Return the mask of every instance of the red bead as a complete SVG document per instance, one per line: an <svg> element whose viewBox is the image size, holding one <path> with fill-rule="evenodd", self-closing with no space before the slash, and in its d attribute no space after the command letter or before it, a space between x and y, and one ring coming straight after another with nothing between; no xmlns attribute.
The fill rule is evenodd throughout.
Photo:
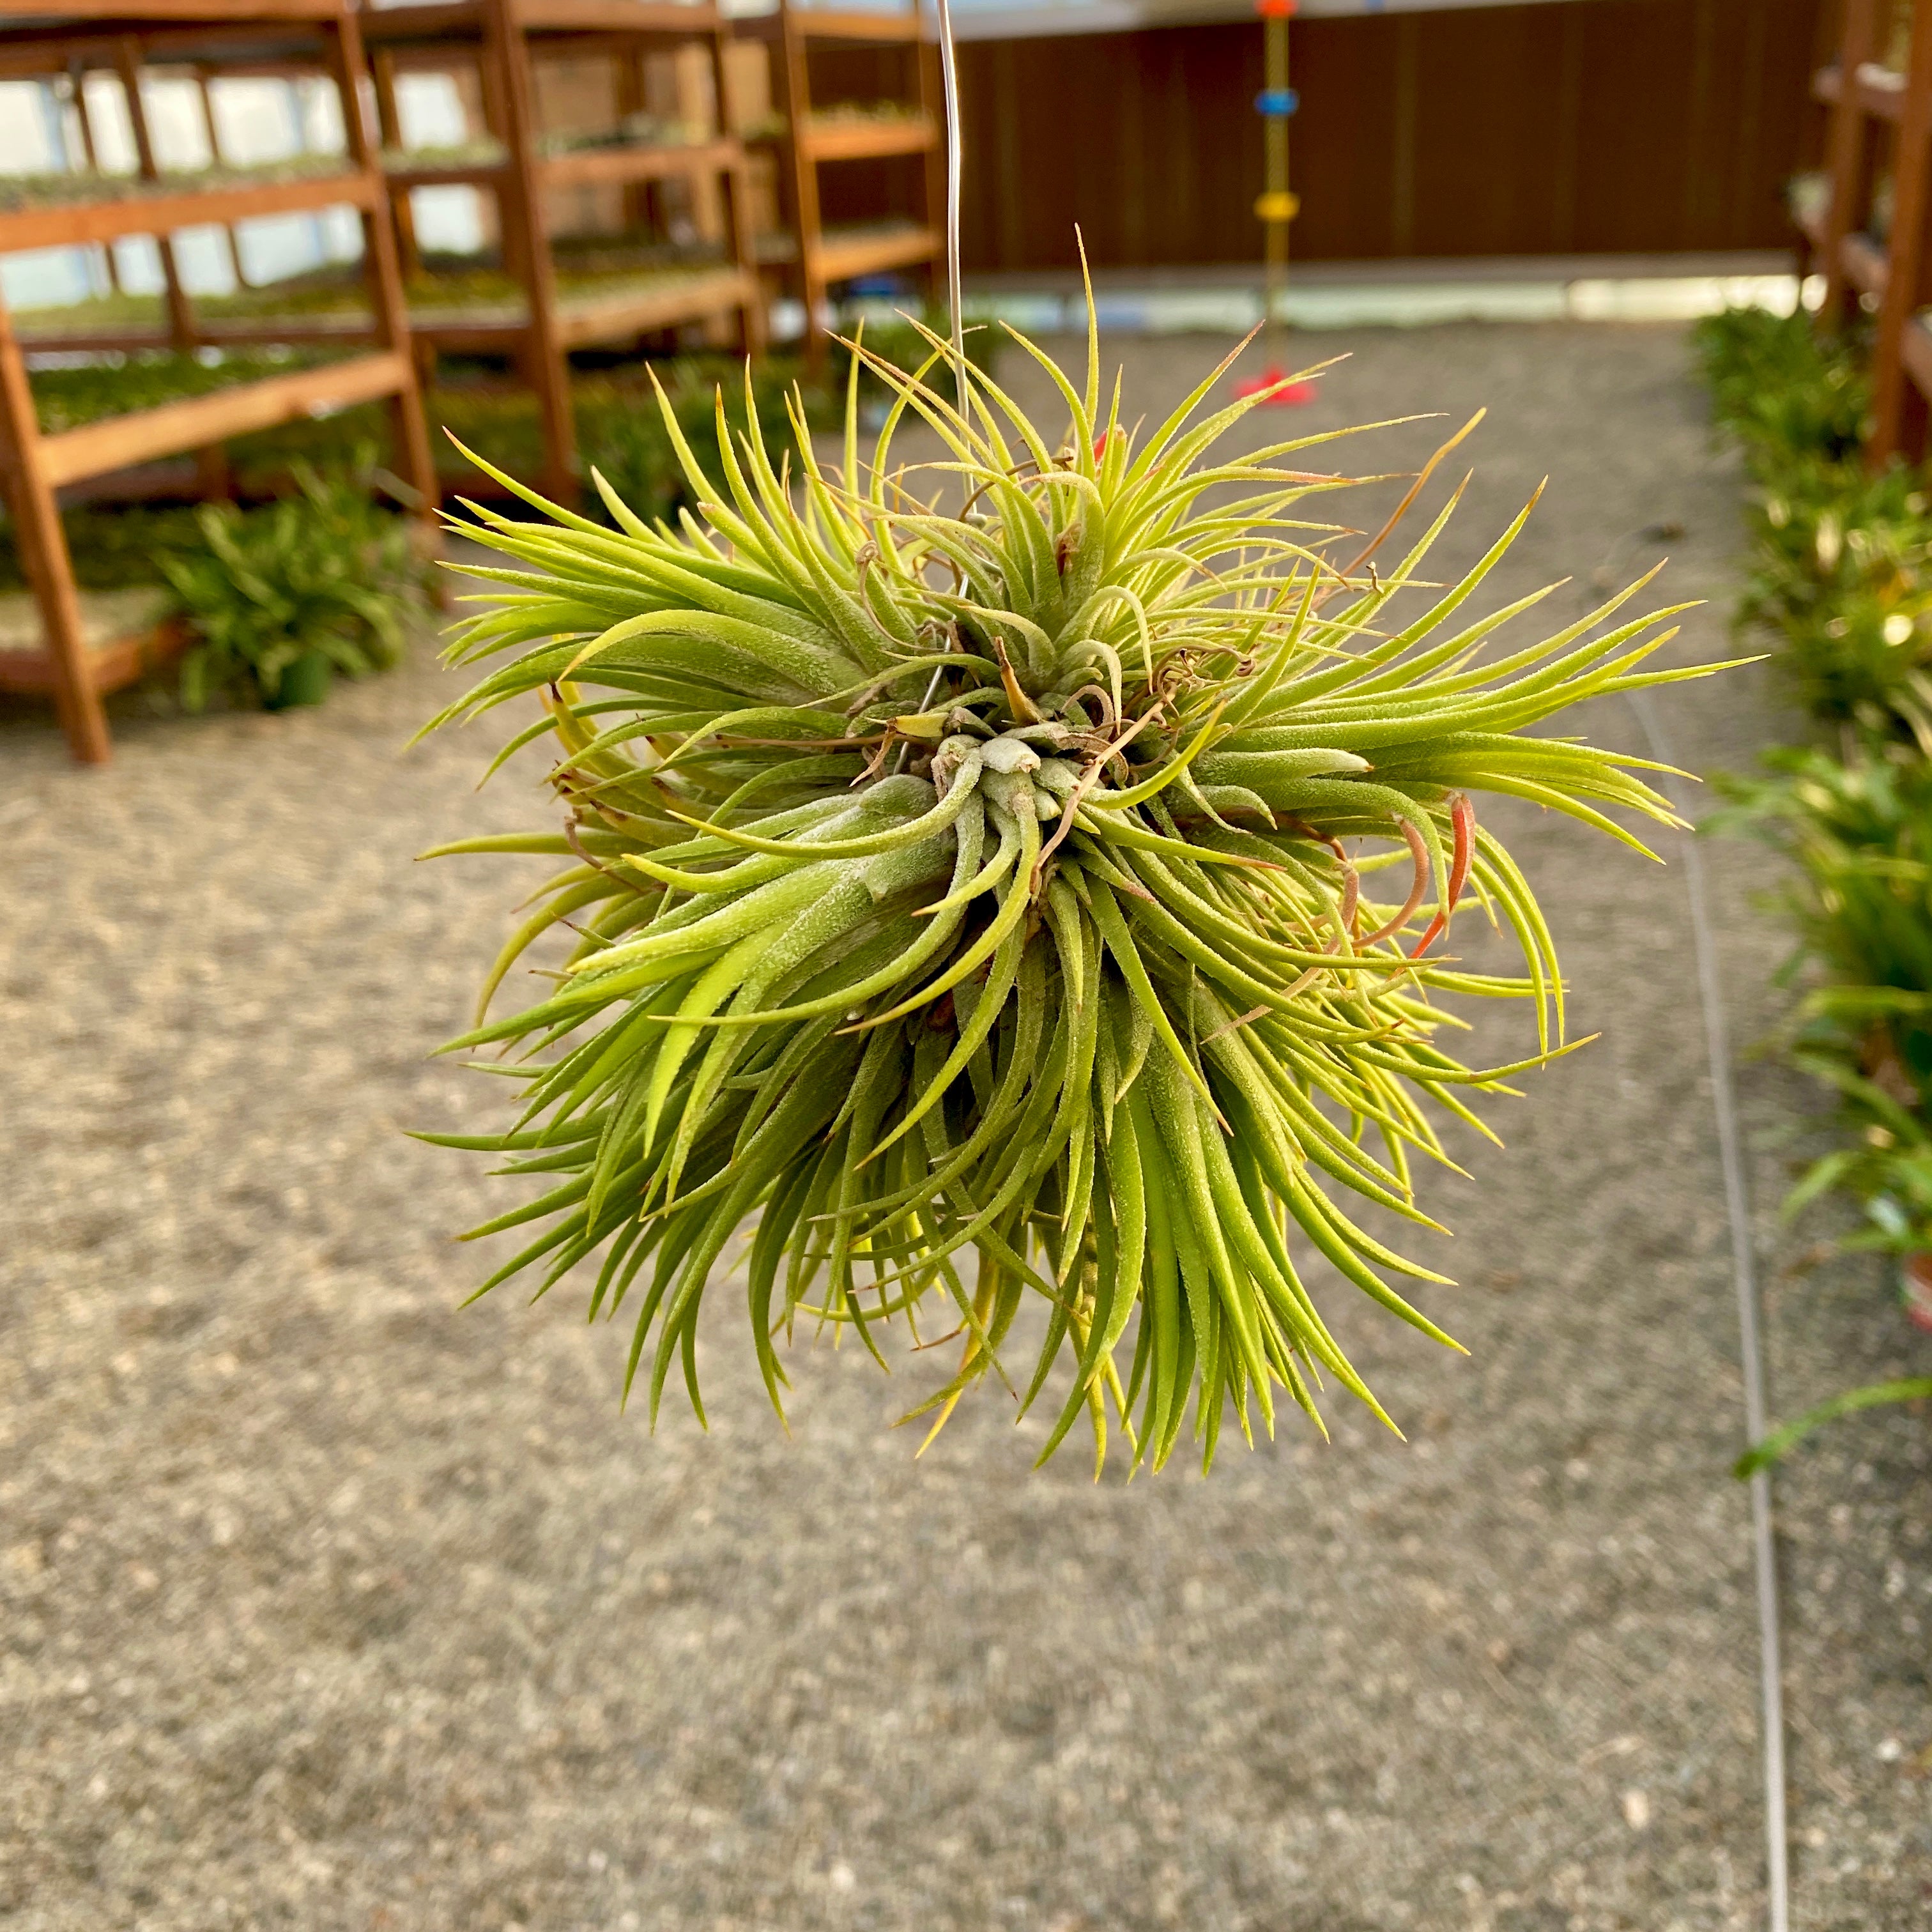
<svg viewBox="0 0 1932 1932"><path fill-rule="evenodd" d="M1298 0L1256 0L1256 12L1264 18L1285 18L1292 17L1298 11Z"/></svg>

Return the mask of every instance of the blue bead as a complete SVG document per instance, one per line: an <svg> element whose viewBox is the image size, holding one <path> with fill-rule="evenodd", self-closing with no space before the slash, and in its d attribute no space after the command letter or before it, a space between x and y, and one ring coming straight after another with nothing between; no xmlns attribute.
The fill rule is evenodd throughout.
<svg viewBox="0 0 1932 1932"><path fill-rule="evenodd" d="M1264 89L1255 98L1257 112L1267 118L1288 118L1297 112L1299 104L1298 92L1292 88Z"/></svg>

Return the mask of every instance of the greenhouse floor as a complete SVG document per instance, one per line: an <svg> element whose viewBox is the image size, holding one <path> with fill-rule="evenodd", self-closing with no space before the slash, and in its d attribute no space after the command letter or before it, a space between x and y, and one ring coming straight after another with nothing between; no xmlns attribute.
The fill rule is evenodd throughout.
<svg viewBox="0 0 1932 1932"><path fill-rule="evenodd" d="M712 1296L702 1352L713 1428L618 1413L622 1338L580 1324L581 1298L456 1306L484 1260L448 1238L504 1203L480 1160L409 1141L401 1130L495 1120L498 1091L425 1056L459 1026L517 898L520 861L410 861L432 842L546 818L528 763L476 794L488 731L404 742L453 686L422 661L303 715L171 718L134 693L116 700L116 763L74 770L44 711L0 711L0 1147L10 1198L0 1282L0 1918L26 1932L94 1928L609 1928L1280 1932L1703 1932L1763 1923L1756 1636L1746 1493L1727 1474L1741 1432L1737 1321L1682 864L1659 868L1566 822L1492 808L1541 891L1572 976L1574 1031L1604 1035L1493 1110L1508 1149L1458 1145L1475 1179L1425 1178L1463 1284L1428 1303L1472 1353L1450 1356L1330 1281L1323 1306L1410 1442L1334 1403L1331 1447L1291 1424L1273 1446L1096 1487L1079 1452L1029 1473L1041 1436L988 1386L921 1461L889 1424L938 1372L927 1356L886 1381L858 1351L797 1347L789 1437L766 1408L729 1288ZM1336 460L1390 470L1486 404L1456 554L1478 548L1549 472L1553 482L1496 593L1564 576L1548 624L1578 614L1593 574L1647 568L1670 539L1670 598L1708 597L1670 651L1682 661L1727 653L1739 496L1672 327L1453 326L1305 338L1307 359L1352 353L1285 428L1444 410ZM1780 1474L1796 1911L1804 1932L1906 1927L1932 1911L1931 1448L1922 1417L1875 1412L1819 1438ZM1820 1096L1750 1050L1772 1022L1780 934L1752 905L1768 869L1750 847L1706 848L1748 1141L1778 1415L1856 1382L1928 1365L1870 1261L1804 1262L1820 1226L1779 1227L1774 1207ZM1762 667L1665 694L1658 713L1681 761L1736 769L1794 726ZM1122 343L1132 413L1166 407L1221 345L1178 336ZM1526 1052L1525 1014L1478 1014L1477 1054ZM1597 736L1639 742L1622 700L1588 720Z"/></svg>

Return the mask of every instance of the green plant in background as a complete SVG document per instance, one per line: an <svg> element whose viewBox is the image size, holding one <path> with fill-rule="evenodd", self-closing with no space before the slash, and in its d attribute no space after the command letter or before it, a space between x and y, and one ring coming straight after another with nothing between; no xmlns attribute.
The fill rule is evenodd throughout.
<svg viewBox="0 0 1932 1932"><path fill-rule="evenodd" d="M1802 309L1786 317L1743 308L1701 321L1693 338L1720 425L1742 448L1754 483L1748 515L1751 557L1738 622L1768 629L1780 643L1780 661L1803 708L1818 720L1876 741L1904 735L1932 752L1932 507L1916 475L1901 464L1869 475L1860 456L1870 405L1869 386L1852 347L1841 341L1820 341Z"/></svg>
<svg viewBox="0 0 1932 1932"><path fill-rule="evenodd" d="M1752 564L1738 616L1774 632L1783 647L1780 656L1803 707L1817 719L1878 741L1906 734L1922 752L1932 752L1932 518L1918 479L1900 467L1873 476L1814 463L1794 463L1782 477L1762 485L1754 509Z"/></svg>
<svg viewBox="0 0 1932 1932"><path fill-rule="evenodd" d="M502 1155L542 1191L476 1232L542 1228L485 1286L536 1270L542 1292L596 1255L590 1313L630 1317L629 1376L646 1372L652 1413L676 1364L697 1405L696 1320L707 1280L748 1215L750 1341L775 1403L786 1380L773 1341L799 1320L850 1328L869 1349L901 1316L922 1346L957 1340L957 1372L922 1409L941 1424L969 1386L992 1375L1030 1405L1061 1361L1072 1381L1046 1454L1084 1412L1104 1456L1110 1407L1138 1461L1160 1466L1180 1436L1190 1392L1204 1460L1231 1409L1243 1431L1273 1425L1276 1388L1311 1414L1328 1376L1382 1413L1320 1318L1300 1270L1316 1256L1406 1322L1448 1341L1384 1277L1439 1280L1350 1219L1352 1198L1427 1227L1411 1162L1443 1157L1432 1117L1463 1119L1516 1069L1467 1067L1442 1046L1442 994L1529 1000L1544 1064L1562 1024L1555 951L1527 880L1472 804L1485 790L1545 804L1635 844L1602 808L1670 819L1629 758L1529 731L1586 698L1702 674L1645 668L1670 631L1618 614L1640 585L1543 641L1484 649L1537 596L1473 620L1463 610L1523 521L1446 592L1422 574L1454 503L1382 575L1323 514L1340 482L1298 467L1312 437L1229 458L1212 453L1254 398L1192 422L1228 362L1144 440L1106 403L1093 335L1083 389L1022 340L1060 391L1068 428L1047 435L980 370L968 418L934 393L946 351L932 336L916 375L871 363L896 400L867 461L849 387L842 468L821 470L800 421L789 482L749 412L710 476L683 450L700 515L654 528L604 489L614 531L516 488L546 524L478 512L467 532L512 560L451 650L457 663L507 656L437 724L534 696L544 712L506 748L551 739L562 829L461 842L442 850L552 853L567 862L502 951L463 1049L500 1053L523 1097L504 1132L426 1138ZM1515 938L1522 973L1480 974L1430 952L1465 894ZM568 930L575 942L536 1004L492 1020L490 999L532 943ZM963 512L915 496L892 441L908 415L923 418L949 454L937 472ZM1001 1350L1029 1295L1042 1300L1046 1334L1030 1375L1010 1373Z"/></svg>
<svg viewBox="0 0 1932 1932"><path fill-rule="evenodd" d="M288 680L301 679L304 702L331 670L357 676L394 663L402 651L410 614L422 602L422 576L404 522L376 503L372 472L324 477L304 464L296 469L297 494L253 512L227 503L202 506L196 514L204 548L158 560L172 592L172 613L191 639L182 663L181 696L186 709L200 711L217 691L246 691L272 704L292 697Z"/></svg>
<svg viewBox="0 0 1932 1932"><path fill-rule="evenodd" d="M202 353L159 350L108 353L34 370L30 385L41 434L51 435L111 417L340 360L341 352L280 349L237 349Z"/></svg>
<svg viewBox="0 0 1932 1932"><path fill-rule="evenodd" d="M1932 1399L1932 1376L1923 1376L1863 1386L1830 1398L1774 1431L1736 1463L1733 1473L1742 1480L1777 1462L1802 1439L1827 1423L1870 1408Z"/></svg>
<svg viewBox="0 0 1932 1932"><path fill-rule="evenodd" d="M928 372L931 339L949 333L951 322L944 309L928 305L918 316L900 308L884 315L866 314L850 338L832 337L827 359L829 396L842 396L856 380L862 418L882 418L896 399L899 382ZM968 324L965 337L973 358L990 374L997 374L997 344L992 328Z"/></svg>
<svg viewBox="0 0 1932 1932"><path fill-rule="evenodd" d="M1798 940L1786 976L1807 981L1782 1041L1789 1060L1838 1094L1840 1144L1810 1165L1786 1199L1787 1215L1834 1193L1858 1204L1862 1226L1840 1244L1909 1260L1932 1249L1932 512L1919 475L1901 464L1869 474L1861 458L1870 394L1856 341L1820 339L1807 316L1740 310L1700 324L1696 341L1720 425L1741 444L1752 477L1750 569L1738 617L1774 634L1795 693L1813 718L1834 729L1841 755L1807 748L1770 753L1767 778L1727 784L1736 808L1714 822L1752 824L1781 850L1792 869L1779 902ZM1769 1464L1817 1426L1872 1405L1932 1395L1932 1378L1906 1379L1842 1394L1777 1430L1738 1464L1741 1477Z"/></svg>
<svg viewBox="0 0 1932 1932"><path fill-rule="evenodd" d="M1845 1244L1902 1254L1932 1249L1932 1137L1923 1117L1932 1082L1932 768L1900 749L1889 758L1863 758L1847 766L1818 749L1788 749L1769 758L1775 776L1755 782L1722 782L1736 806L1720 822L1754 826L1790 861L1790 880L1778 900L1798 940L1784 977L1809 981L1790 1019L1786 1045L1792 1063L1828 1084L1840 1094L1848 1142L1812 1164L1786 1202L1791 1214L1828 1191L1844 1191L1864 1205L1869 1226Z"/></svg>
<svg viewBox="0 0 1932 1932"><path fill-rule="evenodd" d="M1802 308L1785 316L1757 308L1736 308L1700 320L1691 332L1694 351L1711 393L1718 421L1742 444L1754 469L1795 458L1818 458L1832 464L1854 464L1858 457L1870 410L1870 385L1854 345L1841 339L1820 340Z"/></svg>

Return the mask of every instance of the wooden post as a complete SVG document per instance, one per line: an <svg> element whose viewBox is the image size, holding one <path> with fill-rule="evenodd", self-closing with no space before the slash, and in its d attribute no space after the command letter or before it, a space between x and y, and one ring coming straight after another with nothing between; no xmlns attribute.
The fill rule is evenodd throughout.
<svg viewBox="0 0 1932 1932"><path fill-rule="evenodd" d="M404 146L395 91L395 63L392 51L380 48L373 53L371 62L382 144L386 148L400 152ZM392 186L388 194L404 275L414 276L422 272L421 254L413 224L413 214L410 192L406 187Z"/></svg>
<svg viewBox="0 0 1932 1932"><path fill-rule="evenodd" d="M382 346L411 354L412 345L407 307L393 230L380 202L362 210L365 273L375 308L377 339ZM415 513L431 533L436 532L440 495L422 394L412 381L398 389L390 404L397 469L419 496ZM333 62L338 81L349 155L358 169L380 183L378 158L370 134L360 82L365 69L359 23L355 13L345 5L334 18Z"/></svg>
<svg viewBox="0 0 1932 1932"><path fill-rule="evenodd" d="M1905 328L1932 296L1932 20L1922 0L1913 14L1902 112L1894 153L1894 208L1887 250L1888 272L1874 345L1874 429L1867 444L1866 460L1874 469L1881 468L1895 455L1919 456L1925 445L1927 400L1903 364L1901 348Z"/></svg>
<svg viewBox="0 0 1932 1932"><path fill-rule="evenodd" d="M636 40L628 40L619 43L611 51L615 68L614 100L616 112L620 121L645 110L649 104L643 48ZM648 192L644 184L626 184L620 191L622 227L627 231L641 228L649 218Z"/></svg>
<svg viewBox="0 0 1932 1932"><path fill-rule="evenodd" d="M484 0L485 71L494 67L509 160L502 212L508 265L509 235L516 232L529 305L521 360L538 398L545 446L545 490L554 500L567 504L576 501L580 487L575 466L576 446L567 356L558 328L555 275L536 156L537 136L529 68L528 44L510 0Z"/></svg>
<svg viewBox="0 0 1932 1932"><path fill-rule="evenodd" d="M159 172L151 139L140 85L140 49L139 40L129 36L116 43L116 65L126 98L141 178L151 182L159 179ZM170 236L155 237L164 279L171 340L176 349L185 351L194 348L198 337L191 304L181 284Z"/></svg>
<svg viewBox="0 0 1932 1932"><path fill-rule="evenodd" d="M748 160L741 149L723 181L724 198L723 231L734 259L747 278L748 291L740 307L740 347L746 356L755 357L763 355L766 345L766 311L758 275ZM710 44L714 100L714 130L726 139L736 136L730 111L728 69L730 35L722 14L715 23Z"/></svg>
<svg viewBox="0 0 1932 1932"><path fill-rule="evenodd" d="M92 676L69 554L54 493L40 472L38 419L22 358L4 303L0 302L0 461L22 562L40 610L46 651L52 662L56 712L74 758L84 764L104 764L111 754L103 706Z"/></svg>
<svg viewBox="0 0 1932 1932"><path fill-rule="evenodd" d="M1856 294L1846 278L1844 259L1845 239L1856 226L1869 198L1874 152L1872 132L1856 98L1857 68L1873 58L1876 46L1880 0L1846 0L1839 52L1840 94L1830 122L1826 160L1833 191L1822 239L1826 290L1819 316L1820 326L1833 329L1842 327L1856 308Z"/></svg>
<svg viewBox="0 0 1932 1932"><path fill-rule="evenodd" d="M79 60L70 62L68 71L85 163L90 174L99 174L99 160L86 97L86 69ZM112 242L100 244L110 288L118 292L120 286L118 265Z"/></svg>
<svg viewBox="0 0 1932 1932"><path fill-rule="evenodd" d="M503 147L506 157L511 147L511 122L501 64L495 52L495 37L487 32L476 63L480 97L485 130ZM510 218L510 196L500 187L496 193L497 242L503 272L511 280L527 282L527 266L521 250L525 237L523 224Z"/></svg>
<svg viewBox="0 0 1932 1932"><path fill-rule="evenodd" d="M803 350L806 371L815 377L823 373L829 346L820 314L827 294L820 268L822 230L816 166L806 150L806 124L812 112L806 41L794 19L788 0L780 0L779 57L776 64L779 110L786 122L786 135L781 144L781 174L790 205L797 249L797 284L805 308Z"/></svg>
<svg viewBox="0 0 1932 1932"><path fill-rule="evenodd" d="M716 20L707 48L692 43L679 46L673 58L672 71L677 116L689 128L702 128L706 137L725 133L722 43L727 31L722 16ZM718 179L710 170L694 171L686 177L690 218L699 236L706 242L721 242L728 237ZM710 103L706 100L707 70L710 76Z"/></svg>

